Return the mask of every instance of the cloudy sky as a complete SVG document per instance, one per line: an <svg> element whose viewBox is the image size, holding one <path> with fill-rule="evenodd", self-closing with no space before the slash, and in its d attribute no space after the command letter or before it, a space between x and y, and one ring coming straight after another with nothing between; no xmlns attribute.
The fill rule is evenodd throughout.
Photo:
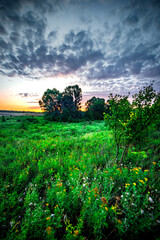
<svg viewBox="0 0 160 240"><path fill-rule="evenodd" d="M39 110L38 102L47 88L56 88L62 92L68 85L78 84L82 89L84 102L93 96L102 97L106 99L109 93L127 94L129 91L132 94L138 91L138 88L144 86L154 80L154 89L160 91L160 0L67 0L0 0L0 109L13 110Z"/></svg>

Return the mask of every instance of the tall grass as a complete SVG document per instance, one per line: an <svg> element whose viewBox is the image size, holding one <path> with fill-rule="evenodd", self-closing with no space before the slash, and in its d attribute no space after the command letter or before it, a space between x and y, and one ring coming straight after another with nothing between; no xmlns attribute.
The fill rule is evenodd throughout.
<svg viewBox="0 0 160 240"><path fill-rule="evenodd" d="M144 142L143 149L138 149L134 145L130 150L128 156L123 165L117 166L115 159L115 143L113 139L112 132L108 130L103 121L72 123L47 123L40 117L35 121L25 119L25 117L19 118L14 117L9 119L5 122L0 123L0 169L1 173L0 180L1 195L0 210L0 230L2 239L66 239L70 240L75 239L141 239L147 236L158 240L159 235L158 231L160 220L160 207L158 194L159 188L159 158L160 154L159 149L159 132L155 131L154 126L150 130L150 138Z"/></svg>

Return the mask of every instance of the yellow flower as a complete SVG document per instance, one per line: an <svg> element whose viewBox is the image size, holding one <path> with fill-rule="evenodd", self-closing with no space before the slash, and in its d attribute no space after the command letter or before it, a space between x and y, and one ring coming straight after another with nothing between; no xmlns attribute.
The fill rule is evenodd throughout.
<svg viewBox="0 0 160 240"><path fill-rule="evenodd" d="M131 185L128 183L126 183L125 186L126 188Z"/></svg>
<svg viewBox="0 0 160 240"><path fill-rule="evenodd" d="M136 186L136 183L133 183L134 186Z"/></svg>
<svg viewBox="0 0 160 240"><path fill-rule="evenodd" d="M46 206L50 205L48 204L47 202Z"/></svg>
<svg viewBox="0 0 160 240"><path fill-rule="evenodd" d="M145 178L144 177L145 181L149 181L147 180L149 179Z"/></svg>
<svg viewBox="0 0 160 240"><path fill-rule="evenodd" d="M50 217L47 217L46 220L50 220Z"/></svg>
<svg viewBox="0 0 160 240"><path fill-rule="evenodd" d="M112 209L116 211L116 205L114 206L112 205L111 209Z"/></svg>
<svg viewBox="0 0 160 240"><path fill-rule="evenodd" d="M144 171L144 172L148 172L150 170L147 169L145 170Z"/></svg>
<svg viewBox="0 0 160 240"><path fill-rule="evenodd" d="M154 166L156 163L157 162L153 162Z"/></svg>
<svg viewBox="0 0 160 240"><path fill-rule="evenodd" d="M108 209L109 208L105 207L105 210L108 211Z"/></svg>
<svg viewBox="0 0 160 240"><path fill-rule="evenodd" d="M144 181L142 180L140 180L138 181L144 184Z"/></svg>

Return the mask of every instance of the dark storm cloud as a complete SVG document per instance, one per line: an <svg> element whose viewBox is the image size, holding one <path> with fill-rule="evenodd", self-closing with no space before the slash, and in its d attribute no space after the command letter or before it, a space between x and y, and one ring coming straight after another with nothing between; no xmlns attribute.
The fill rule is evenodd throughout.
<svg viewBox="0 0 160 240"><path fill-rule="evenodd" d="M120 78L118 77L125 76L127 73L127 71L126 71L124 66L123 65L118 63L114 65L111 65L105 66L103 62L101 62L99 63L89 70L88 79L99 79L97 80L107 79Z"/></svg>
<svg viewBox="0 0 160 240"><path fill-rule="evenodd" d="M0 49L1 51L6 50L7 50L9 46L8 45L0 36Z"/></svg>
<svg viewBox="0 0 160 240"><path fill-rule="evenodd" d="M0 34L7 34L7 32L3 25L0 25Z"/></svg>
<svg viewBox="0 0 160 240"><path fill-rule="evenodd" d="M98 61L104 58L104 55L101 50L94 48L94 43L89 36L87 32L83 31L77 32L72 31L65 35L64 42L58 48L54 48L46 44L49 43L43 38L39 39L38 46L32 41L30 40L22 42L16 48L14 54L8 50L8 54L5 55L3 66L7 71L6 76L9 70L11 75L16 73L20 75L26 75L30 76L32 74L32 70L38 70L39 68L39 73L44 70L47 74L49 71L51 75L55 75L60 73L67 74L71 72L74 72L84 66L88 63L93 63ZM14 42L14 44L18 43L20 37L18 33L12 32L10 35L10 40ZM5 41L1 40L0 45L7 49L8 45ZM35 18L31 18L31 22L32 20Z"/></svg>
<svg viewBox="0 0 160 240"><path fill-rule="evenodd" d="M144 75L145 77L149 77L154 79L156 77L160 77L160 63L159 65L151 67L147 67L144 72Z"/></svg>
<svg viewBox="0 0 160 240"><path fill-rule="evenodd" d="M12 43L13 44L18 45L20 41L20 34L17 32L11 32L10 35L10 40Z"/></svg>
<svg viewBox="0 0 160 240"><path fill-rule="evenodd" d="M52 11L53 9L54 3L57 2L57 6L58 4L58 2L56 1L52 0L54 1L47 0L43 1L45 0L1 0L0 5L0 10L3 11L17 10L21 9L21 7L27 4L31 4L31 6L33 6L39 10L44 13L45 12Z"/></svg>
<svg viewBox="0 0 160 240"><path fill-rule="evenodd" d="M90 63L98 61L104 58L104 53L102 53L102 50L97 50L94 48L94 44L92 40L89 36L85 31L81 31L76 33L73 31L70 32L70 33L65 36L65 41L59 48L61 52L63 57L64 57L63 62L65 68L67 73L70 72L75 71L85 65L86 65L87 62L91 62Z"/></svg>
<svg viewBox="0 0 160 240"><path fill-rule="evenodd" d="M31 11L29 11L23 15L21 20L23 24L32 29L36 30L36 34L39 36L43 36L46 26L45 19L39 18L39 14L38 16L35 12Z"/></svg>
<svg viewBox="0 0 160 240"><path fill-rule="evenodd" d="M1 74L8 76L21 75L36 79L47 76L54 76L60 74L77 73L90 83L96 87L96 84L103 84L106 79L107 81L121 78L125 78L130 87L129 76L134 76L140 79L143 77L149 78L155 75L160 76L159 72L160 46L159 40L160 38L160 6L159 1L140 0L128 1L114 1L118 4L117 7L113 1L79 1L70 1L64 0L60 1L42 0L1 0L0 5L0 52L1 56L0 61ZM47 27L47 14L51 13L53 14L60 10L63 14L63 6L74 6L81 10L78 17L82 24L71 30L65 31L65 21L63 26L64 30L63 35L58 27L54 26ZM106 9L106 13L102 24L102 28L95 30L98 25L94 18L100 13L97 7L99 3L102 8ZM96 7L92 8L96 15L92 15L92 13L87 6L93 7L94 3ZM123 82L119 82L122 88L124 87ZM108 12L108 6L112 8ZM81 7L85 7L83 12ZM66 16L66 22L69 20Z"/></svg>
<svg viewBox="0 0 160 240"><path fill-rule="evenodd" d="M128 25L134 25L138 23L138 19L139 20L137 15L135 14L129 14L125 21Z"/></svg>
<svg viewBox="0 0 160 240"><path fill-rule="evenodd" d="M57 35L57 31L51 31L48 36L49 39L53 39L54 38L55 39Z"/></svg>

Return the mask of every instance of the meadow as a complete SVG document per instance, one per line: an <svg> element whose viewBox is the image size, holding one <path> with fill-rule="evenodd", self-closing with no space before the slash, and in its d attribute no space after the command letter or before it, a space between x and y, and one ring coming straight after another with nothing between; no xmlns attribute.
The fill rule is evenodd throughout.
<svg viewBox="0 0 160 240"><path fill-rule="evenodd" d="M134 145L129 149L128 156L121 165L117 165L115 157L116 153L116 145L114 140L112 131L105 125L104 121L85 121L77 123L47 122L41 117L27 117L23 116L19 117L8 117L0 122L0 227L1 239L17 240L42 239L58 240L62 239L71 240L77 239L90 240L107 239L111 240L120 239L144 239L148 238L157 240L160 239L159 231L160 223L159 181L160 177L160 131L154 124L150 127L147 135L143 140L143 145L139 146ZM121 154L123 149L119 149Z"/></svg>

